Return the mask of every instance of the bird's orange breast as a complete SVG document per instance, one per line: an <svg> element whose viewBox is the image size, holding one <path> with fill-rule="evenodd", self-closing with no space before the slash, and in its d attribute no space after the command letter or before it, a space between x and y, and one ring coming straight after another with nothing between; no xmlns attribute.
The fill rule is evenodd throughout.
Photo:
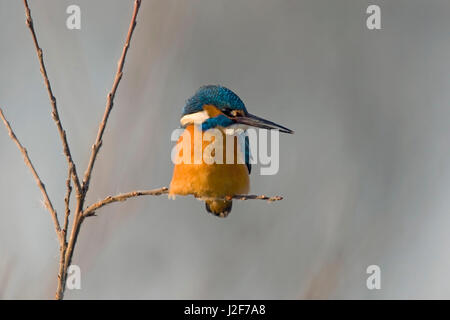
<svg viewBox="0 0 450 320"><path fill-rule="evenodd" d="M205 149L215 140L209 141L204 140L206 133L199 130L193 125L188 125L177 142L178 147L183 146L183 139L190 139L190 147L186 150L180 148L180 157L184 158L183 162L175 164L169 190L169 195L186 195L191 194L201 198L222 198L226 196L232 196L236 194L247 194L249 191L249 176L246 164L237 163L240 154L239 145L235 136L234 140L233 147L234 160L232 164L226 164L226 135L222 128L219 129L223 137L223 164L217 163L210 164L202 157L195 164L195 143L200 151L199 143L201 143L201 150L204 155ZM198 134L203 139L194 139L194 134ZM182 152L190 152L189 156Z"/></svg>

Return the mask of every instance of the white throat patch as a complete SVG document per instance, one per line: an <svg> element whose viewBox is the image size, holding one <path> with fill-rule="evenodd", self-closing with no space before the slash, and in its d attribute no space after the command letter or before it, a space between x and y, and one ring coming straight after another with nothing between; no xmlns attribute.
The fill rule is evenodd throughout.
<svg viewBox="0 0 450 320"><path fill-rule="evenodd" d="M184 126L188 124L194 123L195 124L200 124L204 122L205 120L209 119L208 113L205 111L202 111L194 113L185 115L180 120L181 125Z"/></svg>

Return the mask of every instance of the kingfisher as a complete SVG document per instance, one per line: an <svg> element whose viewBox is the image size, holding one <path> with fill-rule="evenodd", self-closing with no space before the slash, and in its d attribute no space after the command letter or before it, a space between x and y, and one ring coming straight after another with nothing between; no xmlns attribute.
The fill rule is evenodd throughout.
<svg viewBox="0 0 450 320"><path fill-rule="evenodd" d="M193 96L187 100L182 112L180 122L182 130L176 146L181 147L184 141L191 145L186 150L181 148L185 160L174 165L173 174L169 189L169 197L173 198L177 195L192 195L205 202L206 210L216 216L221 217L227 217L232 208L232 196L240 194L248 194L250 187L249 176L251 172L249 141L246 130L253 127L271 130L278 130L284 133L292 134L294 131L268 120L253 115L248 112L242 100L230 89L217 85L207 85L199 88ZM215 129L225 137L222 144L214 151L227 153L225 139L227 135L233 135L233 150L227 150L234 155L233 163L220 163L208 161L203 156L199 161L195 162L195 150L201 150L202 155L209 144L205 141L216 140L206 136L211 129ZM196 135L201 139L192 139ZM196 145L200 140L201 146Z"/></svg>

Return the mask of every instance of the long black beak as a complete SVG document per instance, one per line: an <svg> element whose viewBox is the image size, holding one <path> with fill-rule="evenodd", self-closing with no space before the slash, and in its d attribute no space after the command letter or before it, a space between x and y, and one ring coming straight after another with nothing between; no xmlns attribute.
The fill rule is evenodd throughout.
<svg viewBox="0 0 450 320"><path fill-rule="evenodd" d="M292 134L294 133L294 131L273 122L256 116L251 114L246 114L246 115L234 118L232 119L237 123L238 123L250 126L266 129L270 130L274 130L275 129L280 131L280 132Z"/></svg>

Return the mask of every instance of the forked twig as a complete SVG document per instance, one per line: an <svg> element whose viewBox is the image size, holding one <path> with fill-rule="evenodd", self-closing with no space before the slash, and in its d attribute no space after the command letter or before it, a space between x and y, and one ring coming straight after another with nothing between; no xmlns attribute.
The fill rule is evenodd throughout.
<svg viewBox="0 0 450 320"><path fill-rule="evenodd" d="M136 25L136 20L139 9L140 8L141 0L135 0L133 12L130 24L122 54L119 60L114 82L111 91L107 97L107 101L103 118L99 126L99 128L95 143L92 147L91 155L87 169L86 169L81 188L81 196L78 198L76 211L74 215L71 232L64 259L64 270L63 274L67 273L68 266L70 265L73 254L73 250L75 246L81 225L84 219L83 212L83 208L88 189L92 171L98 153L102 143L102 139L108 118L113 106L113 102L115 94L123 74L123 68L127 52L130 45L131 38Z"/></svg>

